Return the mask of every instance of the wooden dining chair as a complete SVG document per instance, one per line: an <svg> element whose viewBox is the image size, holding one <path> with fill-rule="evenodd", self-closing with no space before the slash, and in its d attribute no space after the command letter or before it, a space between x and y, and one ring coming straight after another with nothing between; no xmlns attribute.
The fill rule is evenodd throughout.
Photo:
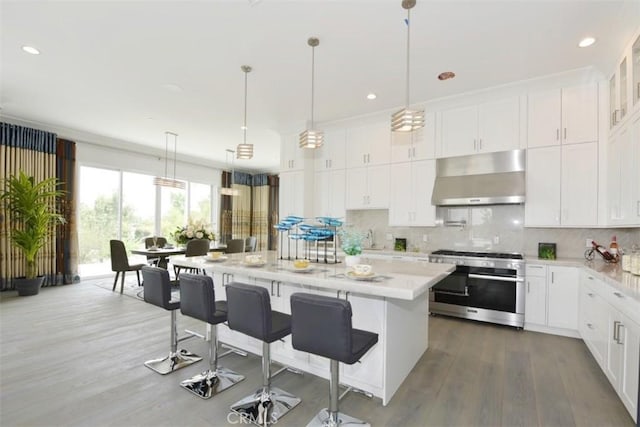
<svg viewBox="0 0 640 427"><path fill-rule="evenodd" d="M187 242L185 253L185 257L190 257L207 255L210 245L210 241L207 239L194 239ZM181 270L183 269L193 274L199 274L200 272L204 273L204 269L175 266L174 264L174 270L176 281L178 278Z"/></svg>
<svg viewBox="0 0 640 427"><path fill-rule="evenodd" d="M120 293L123 293L125 274L128 271L135 271L137 276L138 286L141 286L140 277L140 271L144 264L138 264L130 265L129 262L125 246L123 242L119 240L110 240L110 250L112 271L116 272L112 291L115 291L116 286L120 273L122 273L121 280Z"/></svg>

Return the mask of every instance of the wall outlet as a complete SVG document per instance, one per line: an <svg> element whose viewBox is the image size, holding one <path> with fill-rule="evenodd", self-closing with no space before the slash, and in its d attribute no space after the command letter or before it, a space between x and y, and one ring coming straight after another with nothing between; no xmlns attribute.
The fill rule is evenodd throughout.
<svg viewBox="0 0 640 427"><path fill-rule="evenodd" d="M500 242L500 237L497 235L496 234L493 238L493 244L499 244Z"/></svg>
<svg viewBox="0 0 640 427"><path fill-rule="evenodd" d="M426 243L430 240L429 239L427 234L424 234L422 238L422 240L425 244Z"/></svg>
<svg viewBox="0 0 640 427"><path fill-rule="evenodd" d="M389 241L393 240L393 235L391 233L387 233L386 236L386 240Z"/></svg>
<svg viewBox="0 0 640 427"><path fill-rule="evenodd" d="M585 246L586 248L590 248L592 247L592 243L593 239L591 238L587 238L585 242Z"/></svg>

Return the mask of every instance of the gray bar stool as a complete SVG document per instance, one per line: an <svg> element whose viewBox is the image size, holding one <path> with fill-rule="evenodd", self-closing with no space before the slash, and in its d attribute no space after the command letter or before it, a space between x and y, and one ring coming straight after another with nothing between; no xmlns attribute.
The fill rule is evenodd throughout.
<svg viewBox="0 0 640 427"><path fill-rule="evenodd" d="M213 279L208 276L183 273L180 277L180 309L183 315L192 317L203 321L211 325L211 330L209 354L209 370L181 382L181 386L202 398L207 399L243 380L245 377L235 372L217 365L218 355L217 324L227 321L227 306L226 301L216 301L215 296Z"/></svg>
<svg viewBox="0 0 640 427"><path fill-rule="evenodd" d="M231 410L256 424L265 426L276 423L284 415L301 402L299 398L271 385L271 378L270 343L283 338L291 333L291 316L271 309L269 292L265 288L236 282L232 282L226 286L228 313L228 324L230 328L260 340L263 342L262 360L263 386L251 395L242 399L231 406Z"/></svg>
<svg viewBox="0 0 640 427"><path fill-rule="evenodd" d="M307 426L369 425L363 421L349 416L339 412L339 362L354 364L378 341L378 334L352 328L352 312L350 303L345 300L317 295L301 293L291 294L292 344L295 349L329 358L330 362L330 406L321 410Z"/></svg>
<svg viewBox="0 0 640 427"><path fill-rule="evenodd" d="M180 308L180 301L175 300L171 300L171 284L168 271L157 267L144 266L141 268L144 284L144 301L162 308L171 312L171 347L168 356L157 359L146 361L144 365L161 374L167 374L194 363L202 360L202 358L184 349L177 350L178 341L176 311Z"/></svg>

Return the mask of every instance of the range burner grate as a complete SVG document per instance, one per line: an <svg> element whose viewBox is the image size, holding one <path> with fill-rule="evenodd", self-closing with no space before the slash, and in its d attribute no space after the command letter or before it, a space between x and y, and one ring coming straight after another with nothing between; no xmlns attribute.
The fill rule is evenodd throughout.
<svg viewBox="0 0 640 427"><path fill-rule="evenodd" d="M523 255L516 253L487 252L458 251L448 250L439 250L432 252L432 255L454 256L461 257L487 258L504 259L510 259L523 260Z"/></svg>

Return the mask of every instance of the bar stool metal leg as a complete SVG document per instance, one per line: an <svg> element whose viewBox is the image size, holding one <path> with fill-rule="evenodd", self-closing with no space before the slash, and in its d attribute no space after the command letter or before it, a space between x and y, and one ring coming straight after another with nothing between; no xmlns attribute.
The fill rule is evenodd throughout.
<svg viewBox="0 0 640 427"><path fill-rule="evenodd" d="M342 413L338 411L339 393L339 362L335 360L330 360L330 371L331 375L330 380L330 407L322 409L309 423L306 427L325 427L348 426L370 426L369 423Z"/></svg>
<svg viewBox="0 0 640 427"><path fill-rule="evenodd" d="M176 310L171 310L171 350L169 355L162 358L146 361L145 366L163 375L167 374L194 363L202 360L202 358L184 349L177 351L177 331Z"/></svg>
<svg viewBox="0 0 640 427"><path fill-rule="evenodd" d="M209 369L189 379L182 381L180 385L189 391L204 399L208 399L228 388L245 379L245 377L233 371L217 365L218 355L217 325L212 325L211 329L209 355Z"/></svg>
<svg viewBox="0 0 640 427"><path fill-rule="evenodd" d="M231 406L231 410L239 415L245 420L250 421L259 426L267 426L276 423L283 416L301 402L301 399L275 387L271 387L271 372L270 347L269 343L263 342L262 368L263 374L263 386L251 395L242 399Z"/></svg>

